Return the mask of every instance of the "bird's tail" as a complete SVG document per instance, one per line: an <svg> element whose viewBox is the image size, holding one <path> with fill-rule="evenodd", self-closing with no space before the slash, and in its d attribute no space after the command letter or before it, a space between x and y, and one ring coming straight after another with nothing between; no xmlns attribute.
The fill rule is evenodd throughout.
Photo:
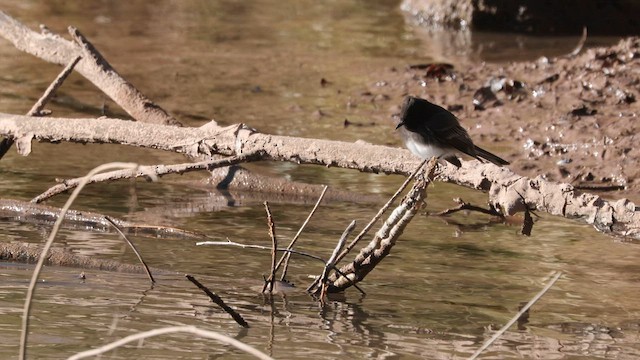
<svg viewBox="0 0 640 360"><path fill-rule="evenodd" d="M475 146L475 150L476 154L477 157L482 158L496 165L500 166L505 165L509 165L510 163L494 154L477 146Z"/></svg>

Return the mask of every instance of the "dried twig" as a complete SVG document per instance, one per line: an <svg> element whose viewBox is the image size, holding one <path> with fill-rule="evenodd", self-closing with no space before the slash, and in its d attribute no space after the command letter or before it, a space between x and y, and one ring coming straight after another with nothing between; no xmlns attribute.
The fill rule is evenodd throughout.
<svg viewBox="0 0 640 360"><path fill-rule="evenodd" d="M215 246L235 246L243 248L255 249L266 250L272 250L272 247L267 247L259 245L245 244L229 241L204 241L195 243L198 246L202 245ZM282 252L287 252L298 255L303 256L314 259L323 263L327 263L324 259L315 255L291 249L277 249L277 251Z"/></svg>
<svg viewBox="0 0 640 360"><path fill-rule="evenodd" d="M336 264L336 260L338 255L344 246L347 238L351 232L355 229L357 221L353 220L344 231L325 266L322 273L321 278L322 289L321 290L320 297L321 303L325 296L328 276L330 269L334 268Z"/></svg>
<svg viewBox="0 0 640 360"><path fill-rule="evenodd" d="M32 300L33 296L35 292L36 284L48 252L53 242L67 211L82 189L90 177L99 172L116 168L124 168L135 169L138 165L134 163L122 163L114 162L101 165L90 171L85 177L85 181L79 184L67 201L61 211L60 215L56 221L48 238L43 248L37 264L35 268L28 288L22 318L22 331L21 335L19 359L22 360L26 359L26 348L28 333L29 318Z"/></svg>
<svg viewBox="0 0 640 360"><path fill-rule="evenodd" d="M572 58L578 55L581 51L587 39L587 27L585 26L584 25L581 37L578 43L574 49L568 54L564 57Z"/></svg>
<svg viewBox="0 0 640 360"><path fill-rule="evenodd" d="M158 165L140 166L136 171L128 170L121 170L98 174L89 179L89 184L115 180L132 178L137 177L146 177L150 174L160 177L169 174L182 174L188 172L202 170L206 170L210 171L217 168L229 166L259 160L260 156L256 153L249 153L222 159L211 160L192 163L186 163L170 165ZM34 203L39 203L52 197L76 187L83 178L66 179L60 184L53 186L30 201Z"/></svg>
<svg viewBox="0 0 640 360"><path fill-rule="evenodd" d="M134 252L143 266L150 281L152 286L156 282L149 268L139 252L135 246L128 238L124 232L120 228L116 223L116 222L106 215L104 218L108 223L112 225L124 240Z"/></svg>
<svg viewBox="0 0 640 360"><path fill-rule="evenodd" d="M117 348L134 341L138 341L147 338L171 333L182 332L190 333L199 336L216 340L229 345L263 360L274 360L273 358L254 348L230 337L211 331L200 329L194 326L176 326L170 327L160 328L144 332L131 335L111 343L102 346L98 348L81 352L69 357L68 360L78 360L98 355Z"/></svg>
<svg viewBox="0 0 640 360"><path fill-rule="evenodd" d="M311 218L315 213L326 193L329 186L324 186L323 190L315 204L313 208L287 247L287 249L292 249L300 235L306 226L309 222ZM280 280L285 282L286 275L288 268L289 261L292 253L286 252L280 259L276 267L276 272L284 262L284 266L282 272Z"/></svg>
<svg viewBox="0 0 640 360"><path fill-rule="evenodd" d="M186 273L185 277L194 284L200 289L216 304L220 307L226 312L241 326L245 328L249 328L249 325L240 314L226 304L218 295L214 293L202 284L192 276Z"/></svg>
<svg viewBox="0 0 640 360"><path fill-rule="evenodd" d="M267 287L267 285L269 289L269 293L273 292L274 285L276 272L276 258L278 248L277 244L277 240L275 230L275 225L272 216L268 203L265 200L264 204L267 215L267 222L269 230L269 234L271 238L272 242L272 258L270 274L263 287L262 292L264 293Z"/></svg>
<svg viewBox="0 0 640 360"><path fill-rule="evenodd" d="M43 116L42 111L44 107L54 95L57 90L63 83L76 65L80 60L82 56L76 56L61 72L45 91L43 95L39 99L27 113L27 116ZM4 156L14 143L14 140L10 138L4 138L0 143L0 159Z"/></svg>
<svg viewBox="0 0 640 360"><path fill-rule="evenodd" d="M469 358L469 360L473 360L477 358L480 354L494 342L528 310L532 306L552 287L562 274L562 272L558 272L545 287L528 302L525 306L521 308L519 312L506 324L490 339Z"/></svg>

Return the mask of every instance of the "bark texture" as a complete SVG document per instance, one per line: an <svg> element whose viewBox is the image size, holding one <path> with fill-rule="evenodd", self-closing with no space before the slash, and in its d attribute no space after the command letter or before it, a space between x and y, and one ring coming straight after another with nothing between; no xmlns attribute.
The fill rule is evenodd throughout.
<svg viewBox="0 0 640 360"><path fill-rule="evenodd" d="M0 114L0 135L16 139L19 151L24 155L29 154L32 140L56 142L63 141L83 143L111 143L152 148L183 153L194 156L258 154L265 160L282 161L355 169L364 172L408 175L419 163L419 159L406 150L362 143L350 143L327 140L299 138L258 133L241 124L222 128L213 122L197 128L166 126L140 123L116 119L80 119L40 118L16 115ZM635 204L625 199L611 202L596 195L576 191L570 184L549 182L540 177L528 178L514 173L507 168L473 161L464 161L459 169L449 165L439 165L436 173L439 180L489 192L490 202L509 216L529 208L569 218L578 218L606 233L640 240L640 214Z"/></svg>

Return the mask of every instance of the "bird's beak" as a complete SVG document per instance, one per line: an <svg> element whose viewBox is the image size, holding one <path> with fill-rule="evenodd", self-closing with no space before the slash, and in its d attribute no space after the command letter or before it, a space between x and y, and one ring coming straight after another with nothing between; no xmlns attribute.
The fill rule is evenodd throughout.
<svg viewBox="0 0 640 360"><path fill-rule="evenodd" d="M406 125L405 124L405 123L401 121L396 127L395 130L396 128L396 130L402 126Z"/></svg>

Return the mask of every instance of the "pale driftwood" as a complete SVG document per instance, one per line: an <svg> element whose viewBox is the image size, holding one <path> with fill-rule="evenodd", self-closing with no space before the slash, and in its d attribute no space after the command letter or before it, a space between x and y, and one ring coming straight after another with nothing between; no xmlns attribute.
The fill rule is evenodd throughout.
<svg viewBox="0 0 640 360"><path fill-rule="evenodd" d="M263 134L239 125L221 128L213 122L198 128L175 127L104 118L88 119L36 118L18 115L0 114L0 135L20 140L26 144L33 140L57 142L62 141L82 143L114 143L165 150L196 156L217 154L229 156L253 153L261 153L262 159L354 169L365 172L408 175L421 161L404 149L360 143L354 143ZM523 211L526 207L569 218L579 218L601 231L619 236L640 239L640 214L635 204L625 199L608 201L598 196L577 191L571 185L549 182L540 177L532 179L515 174L506 167L498 167L492 164L485 164L475 161L464 161L460 169L447 165L439 166L436 174L439 180L489 192L489 202L507 216ZM30 147L25 146L22 155L30 153Z"/></svg>
<svg viewBox="0 0 640 360"><path fill-rule="evenodd" d="M70 41L48 31L40 33L33 31L15 19L0 10L0 35L12 43L16 48L49 62L60 65L66 65L78 56L83 57L74 69L90 81L125 110L130 116L139 121L159 124L180 125L178 121L159 106L145 96L121 76L76 28L69 27L69 31L75 42Z"/></svg>
<svg viewBox="0 0 640 360"><path fill-rule="evenodd" d="M361 281L388 255L407 225L417 213L426 198L426 188L432 180L436 167L435 158L426 165L423 171L417 174L413 185L400 203L388 216L367 246L362 249L353 261L341 267L340 272L333 274L329 279L328 292L341 292L352 285Z"/></svg>

